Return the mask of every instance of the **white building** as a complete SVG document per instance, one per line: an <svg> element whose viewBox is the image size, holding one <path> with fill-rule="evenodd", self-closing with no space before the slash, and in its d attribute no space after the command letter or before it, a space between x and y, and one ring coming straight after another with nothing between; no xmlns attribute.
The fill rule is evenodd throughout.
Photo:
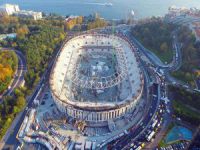
<svg viewBox="0 0 200 150"><path fill-rule="evenodd" d="M7 4L3 4L5 5L1 5L0 8L0 15L14 15L20 17L26 18L30 18L36 20L41 19L42 17L42 12L37 12L24 10L20 10L19 6L17 5Z"/></svg>
<svg viewBox="0 0 200 150"><path fill-rule="evenodd" d="M7 4L3 4L5 5L1 5L0 8L0 15L3 14L11 15L15 13L20 11L19 6L17 5Z"/></svg>
<svg viewBox="0 0 200 150"><path fill-rule="evenodd" d="M35 20L42 19L42 12L38 12L30 11L22 10L13 14L16 16L26 18L31 18Z"/></svg>

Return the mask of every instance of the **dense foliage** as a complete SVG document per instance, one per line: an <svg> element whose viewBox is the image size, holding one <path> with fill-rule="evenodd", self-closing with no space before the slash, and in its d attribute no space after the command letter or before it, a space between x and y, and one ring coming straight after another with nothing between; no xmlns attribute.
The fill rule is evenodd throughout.
<svg viewBox="0 0 200 150"><path fill-rule="evenodd" d="M200 70L200 42L196 42L196 40L195 36L191 30L186 26L177 26L170 24L165 23L165 22L158 18L153 18L145 22L142 22L135 26L132 31L134 36L147 48L154 52L161 60L165 62L165 61L170 62L172 58L173 54L172 49L172 35L171 33L176 31L178 36L178 42L180 42L181 46L181 50L183 63L181 67L178 71L172 73L173 76L179 79L188 83L194 87L195 85L195 81L197 77L200 77Z"/></svg>
<svg viewBox="0 0 200 150"><path fill-rule="evenodd" d="M42 20L36 20L24 18L20 18L12 16L2 15L4 16L0 16L0 34L4 34L11 33L15 32L22 27L24 27L28 26L28 29L32 32L36 32L44 26L49 26L61 28L64 28L64 22L62 17L58 16L49 16Z"/></svg>
<svg viewBox="0 0 200 150"><path fill-rule="evenodd" d="M108 24L105 20L100 18L97 18L93 21L88 23L87 28L88 30L96 28L104 27L108 25Z"/></svg>
<svg viewBox="0 0 200 150"><path fill-rule="evenodd" d="M61 29L45 26L36 34L32 34L22 39L17 37L17 41L16 41L18 49L22 50L22 52L26 54L28 72L25 77L26 84L29 88L30 87L34 86L38 82L41 75L44 71L45 67L46 68L54 50L59 47L61 42L64 38L65 37L64 33Z"/></svg>
<svg viewBox="0 0 200 150"><path fill-rule="evenodd" d="M35 87L40 79L41 76L49 63L50 59L52 58L54 53L60 46L66 35L65 30L70 30L77 24L83 24L83 17L78 17L77 19L73 20L67 24L62 17L54 15L48 16L45 19L36 21L31 19L27 19L19 18L11 16L0 16L0 34L9 33L13 33L13 32L17 33L17 39L8 39L0 42L0 46L5 47L12 47L22 51L26 58L27 64L27 68L28 70L25 76L25 81L26 85L25 89L16 89L15 93L12 97L8 97L4 100L3 104L0 104L0 139L3 136L11 124L16 114L21 111L24 107L26 102L25 97L29 91ZM97 17L95 20L89 22L87 26L89 30L90 29L106 26L107 22ZM5 61L9 63L9 59ZM11 68L13 67L11 63Z"/></svg>
<svg viewBox="0 0 200 150"><path fill-rule="evenodd" d="M164 62L169 62L171 61L173 56L172 45L172 36L171 34L175 27L174 25L165 23L159 18L153 18L147 22L143 22L135 26L132 31L133 35L147 48L153 52Z"/></svg>
<svg viewBox="0 0 200 150"><path fill-rule="evenodd" d="M15 94L11 97L6 97L3 102L0 106L0 139L3 136L11 124L16 114L21 111L24 107L26 102L25 98L29 92L39 81L42 74L46 68L55 51L59 48L66 35L65 30L71 30L76 24L80 24L85 26L86 22L83 23L83 17L78 17L78 18L67 23L64 20L64 18L56 15L51 15L44 18L46 19L34 21L36 20L24 18L26 19L10 16L5 16L0 16L0 34L5 34L14 32L18 34L16 39L9 39L0 41L0 46L5 47L12 47L22 51L26 58L27 64L27 68L28 70L26 76L25 74L25 79L26 87L22 89L16 89ZM89 22L87 26L86 24L86 28L91 29L99 27L107 26L107 21L97 18ZM9 64L11 69L13 69L13 65L18 63L10 63L10 60L4 60ZM8 75L13 73L14 71L12 70L11 73L5 73ZM1 69L0 72L0 79L1 78ZM1 86L4 84L0 84ZM1 66L0 64L0 70Z"/></svg>
<svg viewBox="0 0 200 150"><path fill-rule="evenodd" d="M196 40L195 36L189 28L185 26L181 26L178 31L178 39L181 43L182 47L181 51L182 51L183 64L179 71L173 73L173 76L177 77L177 78L189 83L190 84L193 86L195 86L195 85L194 81L198 74L195 74L196 71L200 69L200 42L196 42Z"/></svg>
<svg viewBox="0 0 200 150"><path fill-rule="evenodd" d="M189 122L189 123L197 125L200 124L200 94L198 93L193 93L189 92L182 88L171 86L169 86L170 93L172 93L173 99L173 107L175 114L176 115L184 120Z"/></svg>
<svg viewBox="0 0 200 150"><path fill-rule="evenodd" d="M55 50L59 47L62 41L65 37L64 27L64 23L63 19L58 16L50 16L43 20L37 20L37 21L30 19L25 19L12 17L5 16L7 17L4 17L0 18L1 22L3 22L4 30L7 31L9 30L10 26L12 26L14 31L17 33L17 38L14 40L10 40L4 41L0 44L3 46L13 47L18 49L20 50L25 54L27 62L28 71L25 77L26 84L28 88L28 89L32 88L36 85L39 80L41 75L44 71L47 66L50 59L54 51ZM10 19L4 19L6 18L12 18Z"/></svg>
<svg viewBox="0 0 200 150"><path fill-rule="evenodd" d="M65 26L66 30L70 30L74 28L74 26L78 24L82 24L83 22L83 16L79 16L74 18L69 19L65 22Z"/></svg>
<svg viewBox="0 0 200 150"><path fill-rule="evenodd" d="M5 15L1 16L0 17L0 34L4 34L11 33L15 32L15 31L19 25L19 19L16 17L9 16Z"/></svg>
<svg viewBox="0 0 200 150"><path fill-rule="evenodd" d="M17 68L18 63L18 59L14 51L0 51L0 94L5 90L9 87L8 86L10 83Z"/></svg>
<svg viewBox="0 0 200 150"><path fill-rule="evenodd" d="M24 89L16 89L15 92L14 97L7 97L4 99L2 104L0 104L0 140L6 132L13 120L17 113L19 113L24 107L26 103L26 101L24 97L24 95L21 91Z"/></svg>
<svg viewBox="0 0 200 150"><path fill-rule="evenodd" d="M7 129L8 129L17 113L21 111L24 107L26 103L25 98L29 92L38 82L41 76L48 64L51 58L54 51L59 48L62 41L65 37L64 27L64 23L63 18L55 16L50 16L43 20L37 20L37 21L30 19L20 19L16 17L7 16L0 17L0 33L6 33L17 32L17 39L8 39L0 42L0 46L5 47L12 47L22 51L26 58L27 64L27 68L28 70L26 76L25 74L25 79L26 87L22 89L16 89L15 94L11 97L6 97L3 102L0 106L0 139L4 135ZM9 64L4 66L10 66L10 70L15 68L14 64L18 64L15 62L11 62L16 59L9 57L11 59L5 59L7 57L3 56L4 63ZM2 73L0 69L0 77ZM6 74L9 75L8 71ZM13 69L12 75L14 71ZM0 67L1 70L1 64Z"/></svg>

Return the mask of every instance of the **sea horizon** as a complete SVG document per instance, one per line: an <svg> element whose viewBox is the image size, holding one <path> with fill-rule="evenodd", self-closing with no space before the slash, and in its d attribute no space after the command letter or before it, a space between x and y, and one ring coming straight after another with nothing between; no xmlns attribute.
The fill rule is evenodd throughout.
<svg viewBox="0 0 200 150"><path fill-rule="evenodd" d="M177 6L178 7L184 7L189 8L193 7L200 8L200 1L196 0L168 0L164 1L160 0L109 0L101 0L103 1L95 0L75 0L77 1L71 0L28 0L30 1L24 0L2 0L1 2L0 0L0 5L7 3L20 5L20 9L28 10L39 11L46 13L55 13L63 16L72 15L82 15L86 16L91 14L96 13L100 14L100 16L106 19L123 19L127 18L131 11L135 11L135 18L138 19L155 16L163 16L168 12L168 8L173 5Z"/></svg>

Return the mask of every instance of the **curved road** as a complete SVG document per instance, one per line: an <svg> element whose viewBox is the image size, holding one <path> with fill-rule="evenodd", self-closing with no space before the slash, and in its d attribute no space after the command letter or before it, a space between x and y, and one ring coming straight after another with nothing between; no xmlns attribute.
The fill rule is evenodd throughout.
<svg viewBox="0 0 200 150"><path fill-rule="evenodd" d="M1 95L0 98L0 103L4 102L3 101L1 98L3 96L7 96L12 95L15 88L20 86L23 83L24 79L24 74L25 74L27 70L26 67L27 67L26 64L26 60L24 56L20 51L12 49L6 48L8 49L2 48L1 47L0 51L14 51L16 54L18 58L18 67L16 71L15 76L11 84L10 83L10 88ZM11 133L13 130L10 131L10 127L7 132L9 134L7 134L1 139L0 144L0 149L2 149L5 143L11 134Z"/></svg>
<svg viewBox="0 0 200 150"><path fill-rule="evenodd" d="M18 141L17 136L19 130L24 119L27 114L29 108L31 108L34 100L38 95L43 87L43 86L47 81L48 83L49 74L50 76L51 69L62 48L56 50L55 50L52 58L48 65L48 66L45 70L45 71L40 79L39 83L37 85L34 89L33 94L28 97L27 98L27 104L23 111L18 114L12 123L11 127L9 128L4 136L0 142L0 150L4 148L5 149L7 148L5 147L11 146L13 150L14 149L15 149L22 144ZM27 72L26 71L26 63L25 59L21 60L24 62L22 66L21 64L21 69L24 70L23 73ZM23 54L18 51L17 52L18 56L22 56L23 58ZM69 37L65 40L69 40L71 37L72 36L67 36ZM62 46L63 48L64 44L62 44ZM64 41L63 43L65 43Z"/></svg>
<svg viewBox="0 0 200 150"><path fill-rule="evenodd" d="M24 75L26 72L27 71L26 66L26 60L24 56L20 51L12 49L7 49L4 48L0 49L0 51L14 51L16 54L18 58L18 67L16 71L15 75L9 89L6 91L1 95L0 96L0 103L2 103L2 101L1 97L3 96L7 96L12 95L13 92L16 87L18 87L23 83L24 79Z"/></svg>

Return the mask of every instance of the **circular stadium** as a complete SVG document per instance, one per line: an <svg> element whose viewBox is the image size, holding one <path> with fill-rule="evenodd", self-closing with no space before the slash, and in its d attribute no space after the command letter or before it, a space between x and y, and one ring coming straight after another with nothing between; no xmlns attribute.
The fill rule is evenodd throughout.
<svg viewBox="0 0 200 150"><path fill-rule="evenodd" d="M50 78L50 88L53 99L59 110L75 120L83 120L87 122L101 122L113 120L121 117L134 110L139 102L143 92L144 82L143 74L139 67L138 60L135 54L134 48L126 38L120 35L103 34L95 33L93 34L83 34L75 37L65 42L53 67Z"/></svg>

